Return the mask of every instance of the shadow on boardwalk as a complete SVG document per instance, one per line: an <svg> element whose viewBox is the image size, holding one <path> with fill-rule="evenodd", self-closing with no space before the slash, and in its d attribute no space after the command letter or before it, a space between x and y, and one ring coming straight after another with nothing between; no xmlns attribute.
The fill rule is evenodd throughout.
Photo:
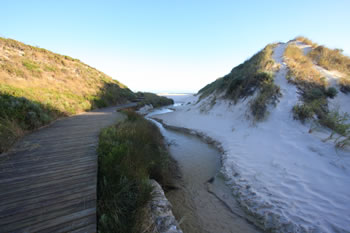
<svg viewBox="0 0 350 233"><path fill-rule="evenodd" d="M132 104L101 109L57 121L51 125L22 138L8 154L0 155L0 232L96 232L96 194L97 172L97 155L96 151L99 133L102 128L112 124L119 120L123 119L123 115L114 111L118 108L130 107L136 104Z"/></svg>

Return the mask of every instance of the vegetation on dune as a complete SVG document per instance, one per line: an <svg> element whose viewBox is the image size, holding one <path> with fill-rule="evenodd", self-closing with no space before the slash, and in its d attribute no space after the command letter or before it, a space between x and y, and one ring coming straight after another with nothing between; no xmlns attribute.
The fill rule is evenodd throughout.
<svg viewBox="0 0 350 233"><path fill-rule="evenodd" d="M337 147L342 147L348 142L350 135L350 126L347 122L350 117L346 114L341 114L337 111L328 109L328 98L334 98L338 92L336 88L332 87L327 88L327 82L315 68L311 58L315 55L304 55L300 48L293 44L290 44L285 51L286 62L289 68L288 79L295 84L296 84L299 89L301 102L293 107L293 114L294 118L303 122L307 120L315 120L317 124L321 125L330 129L335 133L339 134L343 139L337 143ZM313 45L317 49L313 49L309 54L321 47L312 43L311 41L308 42L302 41L302 42Z"/></svg>
<svg viewBox="0 0 350 233"><path fill-rule="evenodd" d="M340 88L342 92L346 93L350 93L350 75L347 77L341 77L339 80L339 84L341 88Z"/></svg>
<svg viewBox="0 0 350 233"><path fill-rule="evenodd" d="M266 114L267 106L276 102L280 94L279 87L274 84L274 73L278 68L278 67L272 57L273 50L276 44L270 44L251 58L233 69L230 73L223 77L218 79L201 89L198 93L201 99L217 91L225 92L225 98L232 99L236 103L239 99L248 97L254 94L257 89L259 93L257 97L251 101L250 109L255 119L259 120L263 119Z"/></svg>
<svg viewBox="0 0 350 233"><path fill-rule="evenodd" d="M328 128L333 131L332 136L335 132L340 135L339 139L336 143L337 147L343 147L350 143L350 125L348 122L350 118L348 114L340 114L339 111L333 110L329 110L328 106L328 102L327 98L334 98L336 94L336 88L329 88L325 91L322 89L316 88L310 89L302 90L300 94L302 103L298 104L293 107L293 113L294 119L304 122L307 120L315 120L317 124L321 125Z"/></svg>
<svg viewBox="0 0 350 233"><path fill-rule="evenodd" d="M262 82L261 82L258 95L250 102L250 109L256 121L257 120L263 120L267 113L267 109L268 105L274 105L278 102L278 98L281 97L280 87L274 84L273 80L274 80L272 75L271 74Z"/></svg>
<svg viewBox="0 0 350 233"><path fill-rule="evenodd" d="M309 45L314 48L318 46L318 45L309 39L303 36L299 36L297 37L293 40L299 41L305 44Z"/></svg>
<svg viewBox="0 0 350 233"><path fill-rule="evenodd" d="M345 75L344 76L340 78L338 83L341 87L341 90L346 93L350 92L350 58L342 54L342 50L340 49L330 49L324 46L318 46L309 53L308 56L309 57L317 64L322 67L328 70L336 70L343 73Z"/></svg>
<svg viewBox="0 0 350 233"><path fill-rule="evenodd" d="M15 40L0 38L0 153L7 149L14 141L25 132L44 125L61 116L67 116L100 107L103 107L124 102L135 98L135 94L122 84L99 71L79 61L68 56L59 55L44 49L26 45Z"/></svg>
<svg viewBox="0 0 350 233"><path fill-rule="evenodd" d="M149 105L151 104L154 108L163 106L175 104L173 100L163 96L159 96L155 94L146 92L139 92L137 93L136 94L137 98L141 98L141 102L139 102L139 106Z"/></svg>
<svg viewBox="0 0 350 233"><path fill-rule="evenodd" d="M143 206L146 204L150 197L151 188L148 182L149 178L154 179L164 185L167 183L167 177L170 177L169 172L169 158L164 145L163 138L158 128L153 124L134 112L130 111L124 111L127 116L126 120L114 126L108 127L101 131L98 150L99 157L98 161L99 165L98 178L98 200L97 204L98 220L98 232L140 232L140 222L138 218Z"/></svg>
<svg viewBox="0 0 350 233"><path fill-rule="evenodd" d="M312 62L308 57L304 55L302 50L293 44L289 44L286 49L284 55L286 59L285 60L287 64L289 69L288 76L289 81L295 83L298 87L302 88L306 88L308 89L318 87L326 87L327 83L325 78L321 76L321 74L317 71Z"/></svg>
<svg viewBox="0 0 350 233"><path fill-rule="evenodd" d="M342 49L331 49L321 45L320 46L308 39L304 37L298 37L294 39L311 46L313 49L307 54L307 58L312 59L306 62L308 66L312 62L328 70L335 70L340 72L345 75L339 78L338 84L341 86L340 90L346 93L350 92L350 58L344 55Z"/></svg>
<svg viewBox="0 0 350 233"><path fill-rule="evenodd" d="M339 49L330 49L324 46L317 46L316 48L311 51L308 55L317 64L329 70L335 70L346 73L350 73L350 58L342 54L343 50Z"/></svg>

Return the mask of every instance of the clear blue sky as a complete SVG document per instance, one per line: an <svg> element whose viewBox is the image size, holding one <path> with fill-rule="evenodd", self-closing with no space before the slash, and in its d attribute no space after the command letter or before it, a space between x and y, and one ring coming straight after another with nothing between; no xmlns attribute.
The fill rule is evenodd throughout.
<svg viewBox="0 0 350 233"><path fill-rule="evenodd" d="M268 1L259 0L253 1L160 0L156 1L151 0L137 1L130 0L120 1L63 1L2 0L0 5L1 9L0 20L0 36L17 40L77 58L126 84L134 91L175 92L194 92L213 80L226 74L235 66L241 63L269 43L279 41L287 41L298 35L304 35L321 44L344 49L345 54L350 55L350 0Z"/></svg>

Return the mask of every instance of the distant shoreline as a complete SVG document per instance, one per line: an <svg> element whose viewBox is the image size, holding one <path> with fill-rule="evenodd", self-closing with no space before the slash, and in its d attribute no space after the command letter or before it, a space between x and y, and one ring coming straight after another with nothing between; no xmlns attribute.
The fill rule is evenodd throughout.
<svg viewBox="0 0 350 233"><path fill-rule="evenodd" d="M196 94L194 93L157 93L158 96L182 96Z"/></svg>

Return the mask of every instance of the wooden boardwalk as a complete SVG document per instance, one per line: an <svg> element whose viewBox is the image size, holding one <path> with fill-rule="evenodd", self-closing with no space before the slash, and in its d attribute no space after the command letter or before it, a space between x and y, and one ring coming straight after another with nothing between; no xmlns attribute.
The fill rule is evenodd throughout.
<svg viewBox="0 0 350 233"><path fill-rule="evenodd" d="M17 143L13 150L7 155L0 155L0 233L13 232L33 232L37 233L46 232L96 232L96 195L97 173L97 157L96 148L98 144L98 135L101 129L123 118L121 114L114 111L118 108L128 107L135 104L113 107L86 113L57 121L48 127L39 130L25 137Z"/></svg>

